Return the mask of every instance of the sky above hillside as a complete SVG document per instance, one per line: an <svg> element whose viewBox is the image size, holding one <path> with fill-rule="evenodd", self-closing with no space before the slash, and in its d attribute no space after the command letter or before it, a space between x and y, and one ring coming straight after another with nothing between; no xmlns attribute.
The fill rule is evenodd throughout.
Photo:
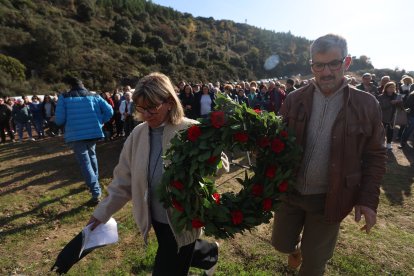
<svg viewBox="0 0 414 276"><path fill-rule="evenodd" d="M259 27L278 32L286 32L290 31L293 35L305 37L311 40L328 33L335 33L344 36L348 42L348 51L353 56L367 55L376 68L396 68L414 71L414 1L408 0L351 0L343 1L321 0L293 0L287 1L265 0L206 0L202 1L196 0L154 0L151 2L164 6L170 7L178 11L190 13L194 16L211 17L215 19L226 19Z"/></svg>

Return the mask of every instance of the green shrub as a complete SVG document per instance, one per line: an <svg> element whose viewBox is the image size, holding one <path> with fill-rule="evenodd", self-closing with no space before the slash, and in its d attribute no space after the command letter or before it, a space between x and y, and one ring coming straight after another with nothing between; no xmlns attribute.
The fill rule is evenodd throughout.
<svg viewBox="0 0 414 276"><path fill-rule="evenodd" d="M145 35L143 32L138 29L133 31L131 39L131 45L138 47L142 47L144 45L146 36Z"/></svg>
<svg viewBox="0 0 414 276"><path fill-rule="evenodd" d="M190 51L186 53L185 58L185 63L189 65L193 65L192 66L196 65L199 60L199 57L197 52L193 51Z"/></svg>
<svg viewBox="0 0 414 276"><path fill-rule="evenodd" d="M156 59L158 63L165 66L170 64L176 61L174 56L171 52L164 48L158 51L156 55Z"/></svg>
<svg viewBox="0 0 414 276"><path fill-rule="evenodd" d="M142 47L137 49L138 54L139 58L140 61L147 65L152 65L156 63L156 57L153 51L152 50L145 47Z"/></svg>
<svg viewBox="0 0 414 276"><path fill-rule="evenodd" d="M120 44L125 43L129 44L131 43L132 35L130 31L126 28L124 27L120 27L113 30L112 34L112 38L116 43Z"/></svg>
<svg viewBox="0 0 414 276"><path fill-rule="evenodd" d="M236 52L240 54L246 53L249 49L249 46L246 41L239 41L234 45L233 44L232 49Z"/></svg>
<svg viewBox="0 0 414 276"><path fill-rule="evenodd" d="M229 64L234 66L237 67L245 67L246 65L245 61L242 59L238 57L232 56L234 57L230 57L229 62Z"/></svg>
<svg viewBox="0 0 414 276"><path fill-rule="evenodd" d="M26 68L19 60L12 57L1 54L0 55L0 70L4 75L8 75L10 80L15 81L24 81L26 77L25 76L25 72Z"/></svg>
<svg viewBox="0 0 414 276"><path fill-rule="evenodd" d="M77 16L78 20L82 22L86 22L91 21L95 14L95 10L92 1L84 0L80 0L76 8Z"/></svg>
<svg viewBox="0 0 414 276"><path fill-rule="evenodd" d="M148 46L156 51L164 47L164 42L162 38L158 36L154 35L155 36L151 36L147 37L146 42L146 43Z"/></svg>

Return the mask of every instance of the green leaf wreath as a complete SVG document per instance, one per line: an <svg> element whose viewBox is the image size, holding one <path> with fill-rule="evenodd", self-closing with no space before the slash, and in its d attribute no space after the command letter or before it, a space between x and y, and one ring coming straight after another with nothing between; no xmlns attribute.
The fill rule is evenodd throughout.
<svg viewBox="0 0 414 276"><path fill-rule="evenodd" d="M288 133L281 118L272 113L249 109L244 105L240 105L223 96L219 96L216 100L216 110L200 123L180 132L172 139L170 148L164 157L168 165L165 170L159 192L160 199L166 208L172 207L172 224L176 231L203 227L206 235L222 238L232 237L237 233L241 233L263 223L268 223L280 199L280 195L290 189L290 184L294 179L294 172L300 160L301 150L295 142L295 137ZM238 193L228 192L220 194L216 189L215 180L216 171L222 167L221 153L235 150L255 152L256 158L255 165L251 166L252 173L245 172L245 179L238 179L242 187Z"/></svg>

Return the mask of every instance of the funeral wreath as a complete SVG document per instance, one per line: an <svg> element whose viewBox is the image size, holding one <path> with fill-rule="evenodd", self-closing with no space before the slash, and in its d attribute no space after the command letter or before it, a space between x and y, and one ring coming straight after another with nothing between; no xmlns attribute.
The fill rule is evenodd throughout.
<svg viewBox="0 0 414 276"><path fill-rule="evenodd" d="M166 208L172 207L172 224L176 231L187 229L204 227L205 234L219 238L233 237L237 233L241 233L263 223L268 223L272 216L271 212L276 209L281 195L289 190L294 177L294 172L300 160L301 149L296 145L294 136L288 132L281 118L272 113L251 109L233 102L224 96L216 98L216 111L211 112L208 118L202 119L198 125L194 125L176 135L171 142L171 146L164 157L166 166L159 192L160 199ZM254 152L256 157L255 164L251 166L251 172L245 171L244 179L237 179L241 185L241 191L220 193L215 184L215 174L222 166L221 153L233 151Z"/></svg>

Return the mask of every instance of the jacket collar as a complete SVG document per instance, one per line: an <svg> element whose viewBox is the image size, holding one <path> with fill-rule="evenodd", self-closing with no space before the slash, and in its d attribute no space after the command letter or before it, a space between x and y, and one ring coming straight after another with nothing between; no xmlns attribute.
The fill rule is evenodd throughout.
<svg viewBox="0 0 414 276"><path fill-rule="evenodd" d="M299 104L303 106L304 110L307 114L310 114L312 109L313 99L314 93L316 88L316 84L313 79L308 85L304 87L303 91L299 92L303 94L303 96L299 98ZM341 89L343 90L344 96L344 107L347 106L352 103L351 99L351 95L349 87L349 80L345 78L344 82L340 88Z"/></svg>

